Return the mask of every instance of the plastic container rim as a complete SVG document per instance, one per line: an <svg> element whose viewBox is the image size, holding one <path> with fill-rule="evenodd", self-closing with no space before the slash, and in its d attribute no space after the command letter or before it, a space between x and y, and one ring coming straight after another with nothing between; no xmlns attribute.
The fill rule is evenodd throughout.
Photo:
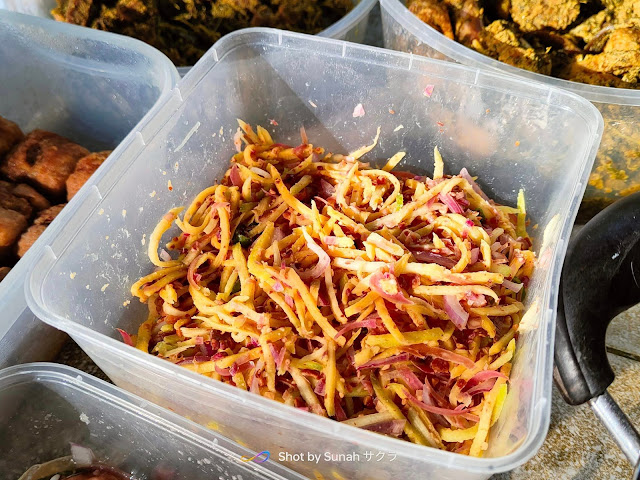
<svg viewBox="0 0 640 480"><path fill-rule="evenodd" d="M213 394L222 394L256 408L268 407L270 417L289 421L304 422L308 428L335 436L348 436L350 440L381 449L398 452L407 457L420 458L428 451L430 463L444 467L461 467L475 473L490 474L512 469L530 459L543 443L549 424L553 341L555 328L555 310L557 299L550 287L543 297L547 306L541 314L541 324L544 329L537 355L542 374L535 380L535 395L531 398L542 399L544 391L549 393L546 403L534 405L540 411L525 441L514 451L504 456L487 458L474 458L418 445L355 428L306 412L302 412L231 386L217 382L145 353L126 346L115 339L46 310L36 298L35 291L42 288L25 281L27 303L35 314L46 323L65 331L73 337L108 350L121 358L171 376L179 375L192 386L206 389ZM431 65L468 73L476 81L462 83L476 84L480 79L499 79L501 84L509 84L514 90L511 94L541 100L540 96L534 96L531 90L548 92L547 101L551 96L572 99L570 107L563 105L581 118L594 141L574 185L573 192L576 198L561 228L552 270L549 274L549 285L557 284L571 226L577 214L577 206L586 185L586 179L599 144L603 129L603 119L597 109L581 96L538 82L459 64L332 39L265 28L252 28L233 32L219 40L202 58L209 64L207 69L196 66L174 90L183 103L180 86L188 85L186 99L195 85L228 54L227 44L234 46L251 42L236 42L234 37L270 34L279 46L283 37L303 39L308 42L342 46L342 55L366 51L377 53L377 59L406 59L410 70ZM146 139L149 144L177 111L177 107L169 104L167 98L158 110L171 109L161 125L154 125L154 133ZM38 252L40 257L33 264L45 262L44 252L53 250L47 247ZM401 68L395 63L388 62L390 67ZM111 183L105 192L111 189L116 183ZM133 130L128 137L140 133ZM103 199L91 209L98 208ZM503 91L501 86L491 88ZM70 236L66 246L73 240ZM85 218L92 214L87 211Z"/></svg>
<svg viewBox="0 0 640 480"><path fill-rule="evenodd" d="M584 97L591 102L631 106L640 106L640 90L592 85L553 77L515 67L486 56L455 41L448 38L429 25L423 22L416 16L399 0L380 0L381 7L414 36L418 38L421 42L456 61L469 66L480 64L493 70L499 70L508 74L522 77L566 90Z"/></svg>

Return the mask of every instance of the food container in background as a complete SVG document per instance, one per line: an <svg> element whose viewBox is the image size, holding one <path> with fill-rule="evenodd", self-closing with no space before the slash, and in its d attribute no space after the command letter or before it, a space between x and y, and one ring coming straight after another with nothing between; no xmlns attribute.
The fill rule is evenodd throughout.
<svg viewBox="0 0 640 480"><path fill-rule="evenodd" d="M300 476L270 460L260 464L253 461L244 462L254 453L201 426L82 372L66 366L44 363L32 363L8 368L0 372L0 444L2 448L0 459L0 470L5 479L17 479L31 466L69 455L71 442L91 449L99 462L118 468L140 480L266 480L303 480Z"/></svg>
<svg viewBox="0 0 640 480"><path fill-rule="evenodd" d="M60 134L92 150L113 149L158 101L168 96L178 77L176 69L164 55L143 43L123 37L6 11L0 11L0 115L17 123L26 132L39 128ZM67 238L73 233L63 228L68 211L63 211L60 216L0 284L0 367L29 361L53 359L65 338L64 334L40 322L27 307L23 292L23 282L38 248L56 238ZM97 277L104 273L96 271Z"/></svg>
<svg viewBox="0 0 640 480"><path fill-rule="evenodd" d="M593 103L602 114L605 124L602 140L580 209L577 221L584 222L617 199L640 190L640 130L637 125L640 120L640 90L624 89L591 85L555 78L514 67L482 54L446 37L436 30L423 22L407 9L405 0L380 0L385 47L392 49L444 60L458 62L465 65L502 72L541 82L554 87L559 87L582 96Z"/></svg>
<svg viewBox="0 0 640 480"><path fill-rule="evenodd" d="M344 40L356 43L363 43L369 23L369 18L373 9L378 4L377 0L354 0L355 7L340 20L318 33L319 36ZM52 18L50 11L57 6L56 0L0 0L0 9L2 8L27 14L36 15L47 18ZM189 66L185 67L177 67L182 77L193 67Z"/></svg>
<svg viewBox="0 0 640 480"><path fill-rule="evenodd" d="M531 458L544 440L549 421L555 316L559 276L566 245L602 131L602 118L593 106L581 97L537 83L449 63L337 41L267 29L251 29L231 34L220 40L181 82L159 111L129 135L127 149L122 149L91 188L83 191L66 228L76 234L52 239L42 249L26 288L29 305L44 321L69 333L117 385L203 424L218 422L221 433L258 451L269 450L273 458L312 478L317 470L326 478L409 479L485 479L496 472L508 470ZM336 153L345 153L371 143L378 127L383 128L378 146L365 157L380 164L400 150L407 152L402 169L432 175L434 145L443 153L448 174L467 166L490 196L514 206L519 189L524 187L535 249L541 259L527 294L527 315L522 320L509 394L500 422L493 427L487 459L470 458L379 435L304 412L196 374L128 346L119 339L116 327L132 332L147 318L147 306L130 297L130 285L150 270L146 242L157 223L170 208L188 204L196 194L220 178L235 151L233 140L238 118L269 128L275 141L296 143L302 125L313 143ZM356 105L362 104L365 115L353 118ZM108 234L111 242L98 241Z"/></svg>

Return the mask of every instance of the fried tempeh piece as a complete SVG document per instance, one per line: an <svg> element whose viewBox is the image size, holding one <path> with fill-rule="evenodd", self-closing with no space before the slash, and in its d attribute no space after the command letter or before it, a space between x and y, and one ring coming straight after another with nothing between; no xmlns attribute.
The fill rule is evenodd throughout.
<svg viewBox="0 0 640 480"><path fill-rule="evenodd" d="M59 135L41 130L34 130L7 156L0 169L6 176L15 181L25 181L55 197L62 197L65 190L65 182L74 170L79 159L89 154L88 150Z"/></svg>
<svg viewBox="0 0 640 480"><path fill-rule="evenodd" d="M67 200L70 201L71 199L95 172L111 153L111 151L104 151L100 152L92 153L91 154L79 160L73 173L69 177L66 182L67 194Z"/></svg>

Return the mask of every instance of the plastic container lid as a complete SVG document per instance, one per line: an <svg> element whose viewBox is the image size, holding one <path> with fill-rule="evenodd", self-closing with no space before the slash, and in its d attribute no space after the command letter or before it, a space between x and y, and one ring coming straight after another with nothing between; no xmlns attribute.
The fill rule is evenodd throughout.
<svg viewBox="0 0 640 480"><path fill-rule="evenodd" d="M0 83L4 92L0 97L0 115L16 122L26 133L38 128L56 132L92 150L113 149L153 107L168 96L178 79L177 70L163 54L143 43L126 37L0 10ZM63 210L60 221L55 221L0 284L0 305L4 306L0 320L0 367L28 361L52 359L64 339L64 335L40 322L27 307L23 292L23 281L40 246L61 235L65 214Z"/></svg>
<svg viewBox="0 0 640 480"><path fill-rule="evenodd" d="M253 461L242 461L254 456L252 452L203 427L96 378L69 367L55 364L37 363L11 367L0 371L0 444L2 448L0 468L5 479L16 479L33 465L53 460L70 454L70 442L92 449L98 461L135 475L136 479L199 480L260 480L303 479L272 460L259 464Z"/></svg>
<svg viewBox="0 0 640 480"><path fill-rule="evenodd" d="M445 479L480 479L515 467L531 457L544 440L549 421L554 333L558 284L566 244L602 132L602 118L593 105L581 97L537 83L444 62L337 41L267 29L249 29L226 36L215 45L174 90L159 112L130 134L128 146L91 190L86 190L67 227L75 236L55 239L42 252L26 288L29 305L45 321L69 333L116 384L204 424L214 419L224 435L244 442L255 451L269 450L273 457L309 477L319 470L326 478L417 479L433 475ZM130 299L130 285L150 270L144 241L168 209L188 203L198 192L214 183L229 166L238 117L269 129L275 141L296 142L303 124L312 143L343 154L370 143L379 125L383 128L379 144L366 158L380 164L400 150L407 152L402 168L432 174L434 145L442 152L448 174L467 167L487 193L500 202L515 205L519 188L524 188L532 224L531 232L540 263L530 284L508 396L501 420L493 428L487 458L470 458L379 435L304 412L196 374L123 344L114 328L134 331L146 317L147 307ZM354 119L353 110L361 102L366 115ZM109 234L113 245L95 241Z"/></svg>

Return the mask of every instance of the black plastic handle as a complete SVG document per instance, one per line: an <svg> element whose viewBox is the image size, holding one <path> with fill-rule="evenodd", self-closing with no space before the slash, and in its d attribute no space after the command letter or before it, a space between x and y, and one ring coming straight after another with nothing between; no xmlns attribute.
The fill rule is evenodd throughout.
<svg viewBox="0 0 640 480"><path fill-rule="evenodd" d="M603 394L615 378L606 356L605 336L608 325L617 314L640 301L640 193L636 193L617 202L598 214L582 228L570 242L564 264L560 289L556 335L555 360L555 380L566 401L573 405L581 404Z"/></svg>

